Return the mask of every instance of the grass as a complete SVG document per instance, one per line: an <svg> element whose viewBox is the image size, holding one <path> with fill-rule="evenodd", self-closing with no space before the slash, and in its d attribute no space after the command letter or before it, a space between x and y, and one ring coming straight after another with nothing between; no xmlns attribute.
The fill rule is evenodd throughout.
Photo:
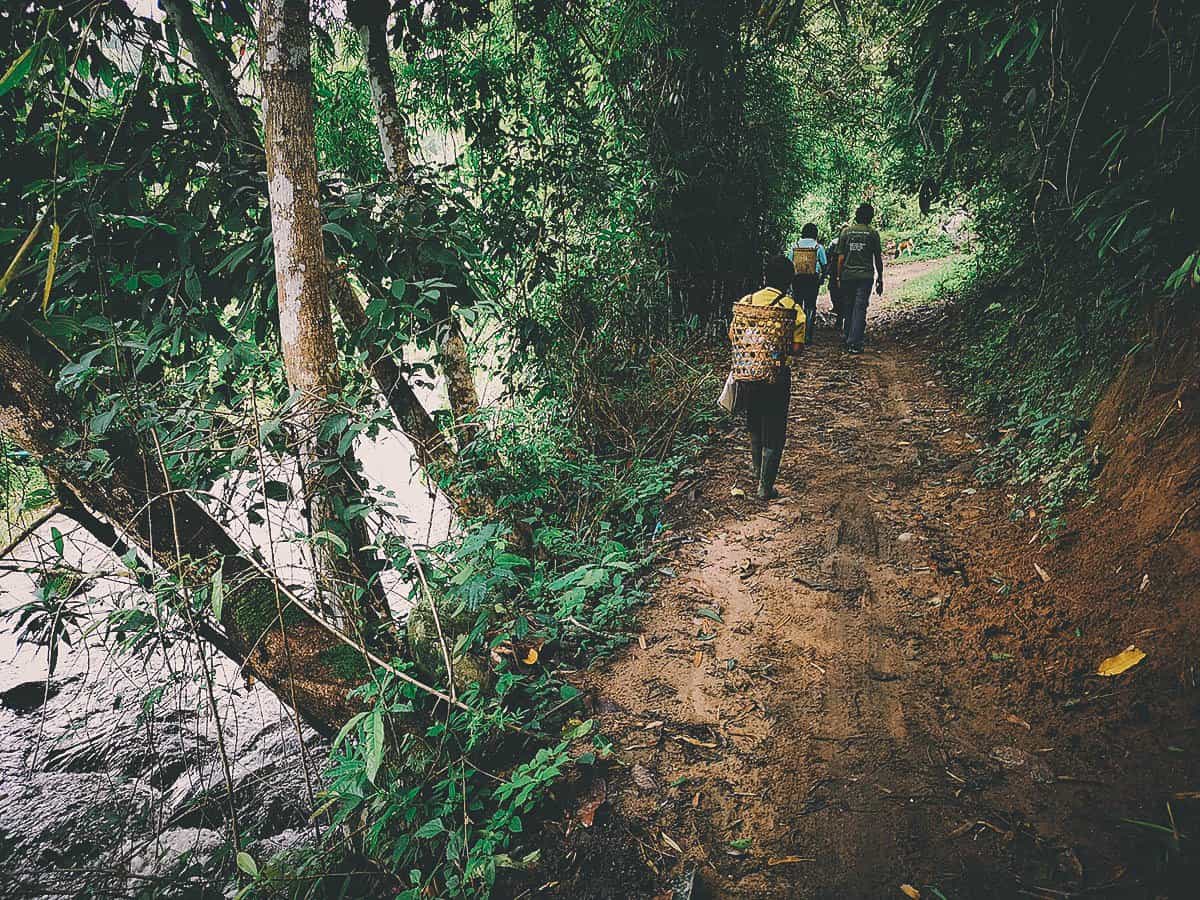
<svg viewBox="0 0 1200 900"><path fill-rule="evenodd" d="M910 307L923 305L960 286L965 282L968 272L969 256L962 254L955 254L937 260L937 264L926 271L907 280L891 298L897 306ZM893 261L893 264L910 262L906 259Z"/></svg>

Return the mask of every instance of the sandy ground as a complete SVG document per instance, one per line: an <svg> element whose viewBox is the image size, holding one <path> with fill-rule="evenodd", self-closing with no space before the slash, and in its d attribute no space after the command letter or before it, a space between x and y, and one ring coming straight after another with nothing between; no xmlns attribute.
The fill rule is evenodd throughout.
<svg viewBox="0 0 1200 900"><path fill-rule="evenodd" d="M694 482L677 487L673 508L671 571L644 613L639 641L586 679L595 712L616 743L613 768L599 788L607 804L588 829L567 816L567 860L537 895L576 897L774 898L1184 896L1150 884L1163 872L1154 834L1120 825L1121 816L1163 818L1157 798L1190 787L1197 773L1195 721L1166 722L1154 764L1144 783L1112 787L1133 762L1087 736L1095 730L1086 669L1078 702L1033 691L1040 677L1014 668L1036 651L1003 639L1022 623L1051 641L1040 596L992 608L999 586L1044 588L1033 562L1050 564L1009 519L1004 493L982 489L974 479L981 427L964 414L929 360L937 310L899 312L884 299L873 304L866 352L848 356L826 325L794 375L789 442L780 477L781 499L767 504L754 499L748 476L748 439L732 426ZM931 267L926 262L889 267L889 290ZM986 554L1003 543L1002 562Z"/></svg>

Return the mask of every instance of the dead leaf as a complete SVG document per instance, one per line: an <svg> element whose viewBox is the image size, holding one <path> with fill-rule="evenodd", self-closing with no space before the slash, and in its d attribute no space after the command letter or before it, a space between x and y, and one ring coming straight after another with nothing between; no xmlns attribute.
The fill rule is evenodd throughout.
<svg viewBox="0 0 1200 900"><path fill-rule="evenodd" d="M691 804L693 809L698 809L699 807L701 796L701 792L697 792L694 796Z"/></svg>
<svg viewBox="0 0 1200 900"><path fill-rule="evenodd" d="M664 831L661 834L663 841L670 847L679 854L683 855L684 852L681 846L675 841Z"/></svg>
<svg viewBox="0 0 1200 900"><path fill-rule="evenodd" d="M990 758L1009 770L1021 768L1029 764L1030 758L1029 754L1019 748L1008 746L993 747L989 754Z"/></svg>
<svg viewBox="0 0 1200 900"><path fill-rule="evenodd" d="M1024 727L1027 731L1031 731L1031 725L1025 720L1017 716L1010 713L1005 716L1006 721L1012 724Z"/></svg>
<svg viewBox="0 0 1200 900"><path fill-rule="evenodd" d="M675 735L675 740L699 747L710 749L714 749L718 746L716 742L704 742L690 737L686 735Z"/></svg>
<svg viewBox="0 0 1200 900"><path fill-rule="evenodd" d="M659 789L659 785L657 780L653 773L647 768L641 764L635 763L631 769L631 773L634 781L638 788L649 793L656 793Z"/></svg>
<svg viewBox="0 0 1200 900"><path fill-rule="evenodd" d="M910 884L902 884L900 887L900 891L911 900L920 900L921 895L919 890Z"/></svg>
<svg viewBox="0 0 1200 900"><path fill-rule="evenodd" d="M639 646L643 651L647 649L647 643L644 635L639 634L638 638Z"/></svg>
<svg viewBox="0 0 1200 900"><path fill-rule="evenodd" d="M1051 577L1046 570L1041 567L1036 561L1033 565L1037 573L1043 582L1044 583L1050 583Z"/></svg>
<svg viewBox="0 0 1200 900"><path fill-rule="evenodd" d="M703 651L697 651L695 652L693 660L695 667L700 667L703 662Z"/></svg>
<svg viewBox="0 0 1200 900"><path fill-rule="evenodd" d="M1123 651L1102 661L1097 670L1098 675L1108 677L1118 675L1137 665L1146 657L1146 653L1131 644Z"/></svg>
<svg viewBox="0 0 1200 900"><path fill-rule="evenodd" d="M786 857L769 858L767 864L770 867L780 865L791 864L805 862L816 862L816 857L784 856Z"/></svg>
<svg viewBox="0 0 1200 900"><path fill-rule="evenodd" d="M600 806L606 801L606 782L602 779L596 779L577 812L578 817L583 827L589 827L593 825L595 815Z"/></svg>

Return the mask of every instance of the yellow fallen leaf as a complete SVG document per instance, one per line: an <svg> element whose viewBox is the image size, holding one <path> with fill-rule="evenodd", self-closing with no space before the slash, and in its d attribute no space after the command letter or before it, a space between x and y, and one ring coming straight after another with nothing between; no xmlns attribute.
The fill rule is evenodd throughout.
<svg viewBox="0 0 1200 900"><path fill-rule="evenodd" d="M522 663L526 665L531 665L537 662L539 657L537 649L531 647L522 660Z"/></svg>
<svg viewBox="0 0 1200 900"><path fill-rule="evenodd" d="M703 651L695 651L693 662L695 667L700 667L703 663Z"/></svg>
<svg viewBox="0 0 1200 900"><path fill-rule="evenodd" d="M730 496L737 498L742 498L746 497L746 493L744 489L737 487L732 487L730 491Z"/></svg>
<svg viewBox="0 0 1200 900"><path fill-rule="evenodd" d="M919 900L920 896L920 891L916 888L909 884L903 884L899 886L902 893L911 900Z"/></svg>
<svg viewBox="0 0 1200 900"><path fill-rule="evenodd" d="M1107 658L1101 662L1097 670L1097 674L1103 676L1114 676L1124 672L1141 662L1147 655L1135 646L1131 645L1116 655Z"/></svg>
<svg viewBox="0 0 1200 900"><path fill-rule="evenodd" d="M815 862L815 857L788 856L773 858L768 859L768 866L773 866L806 862Z"/></svg>

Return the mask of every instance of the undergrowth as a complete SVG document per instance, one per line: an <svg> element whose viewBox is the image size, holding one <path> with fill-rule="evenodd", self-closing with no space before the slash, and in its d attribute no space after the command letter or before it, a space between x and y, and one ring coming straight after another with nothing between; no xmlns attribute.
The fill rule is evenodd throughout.
<svg viewBox="0 0 1200 900"><path fill-rule="evenodd" d="M993 423L992 441L983 455L978 474L985 484L1008 484L1014 488L1014 516L1039 520L1039 531L1048 541L1059 535L1067 507L1074 501L1086 501L1098 451L1087 443L1091 412L1133 335L1122 286L1091 271L1046 270L1031 262L1010 269L994 264L976 269L952 295L951 324L938 362L965 394L969 410Z"/></svg>
<svg viewBox="0 0 1200 900"><path fill-rule="evenodd" d="M555 786L604 761L611 745L587 717L571 675L624 643L656 573L656 548L664 497L703 450L716 415L716 404L678 399L716 396L716 378L660 347L635 374L625 370L606 402L622 414L622 427L610 435L580 434L569 403L543 394L494 412L474 450L478 458L495 460L488 468L466 467L462 480L471 491L485 491L530 529L531 541L523 547L497 522L477 522L450 541L412 556L407 545L387 548L394 564L436 600L455 666L472 659L482 675L456 696L469 710L448 706L431 707L423 693L381 668L358 692L365 706L333 743L324 801L337 837L318 850L294 851L260 865L246 854L241 869L258 874L248 893L297 896L382 891L404 898L486 896L504 870L536 867L539 856L536 822ZM344 878L323 874L344 869L352 858L369 860L370 875Z"/></svg>

